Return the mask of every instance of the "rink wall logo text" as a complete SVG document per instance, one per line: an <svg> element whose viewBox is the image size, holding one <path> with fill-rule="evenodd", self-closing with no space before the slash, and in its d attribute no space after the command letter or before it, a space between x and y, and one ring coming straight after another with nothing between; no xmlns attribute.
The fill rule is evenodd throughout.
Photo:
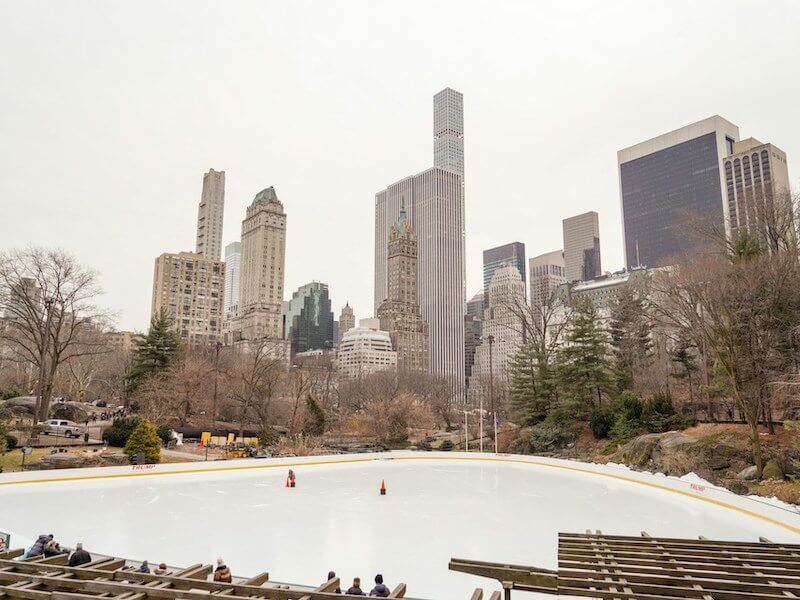
<svg viewBox="0 0 800 600"><path fill-rule="evenodd" d="M130 468L134 471L152 470L155 469L156 465L154 464L148 464L144 465L134 465Z"/></svg>

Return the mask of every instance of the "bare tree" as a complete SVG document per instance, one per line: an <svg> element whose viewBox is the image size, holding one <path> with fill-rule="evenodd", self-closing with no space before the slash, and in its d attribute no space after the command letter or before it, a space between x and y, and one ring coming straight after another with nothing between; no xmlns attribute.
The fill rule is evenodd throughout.
<svg viewBox="0 0 800 600"><path fill-rule="evenodd" d="M263 433L269 432L274 422L275 401L279 398L282 383L286 373L285 361L277 354L274 342L265 339L253 345L251 349L239 351L233 366L229 373L231 391L228 397L237 409L240 428L239 435L242 436L245 424L252 415L257 419Z"/></svg>
<svg viewBox="0 0 800 600"><path fill-rule="evenodd" d="M42 421L48 417L55 376L62 364L88 354L99 353L103 348L92 343L81 344L81 333L86 327L103 325L109 316L93 303L100 293L95 272L80 265L71 255L59 250L30 248L0 253L0 307L5 316L6 324L0 331L0 340L9 348L9 357L19 362L33 364L38 373L36 419Z"/></svg>

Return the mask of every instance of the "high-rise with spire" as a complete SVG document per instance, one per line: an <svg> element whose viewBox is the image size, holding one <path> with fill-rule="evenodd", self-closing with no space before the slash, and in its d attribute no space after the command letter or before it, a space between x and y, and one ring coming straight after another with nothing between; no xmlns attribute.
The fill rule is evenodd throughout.
<svg viewBox="0 0 800 600"><path fill-rule="evenodd" d="M221 261L221 252L225 189L225 172L212 169L204 174L201 198L198 210L196 241L196 253L202 255L206 258L213 261Z"/></svg>
<svg viewBox="0 0 800 600"><path fill-rule="evenodd" d="M355 326L355 319L354 312L348 301L341 311L339 321L338 334L336 342L338 347L341 343L342 338L344 334Z"/></svg>
<svg viewBox="0 0 800 600"><path fill-rule="evenodd" d="M421 318L418 297L417 275L418 249L417 239L407 218L404 203L401 199L401 206L398 220L390 229L388 243L388 288L387 299L382 302L377 310L377 316L380 321L380 329L389 332L393 348L397 353L397 367L401 370L429 371L428 344L428 324Z"/></svg>

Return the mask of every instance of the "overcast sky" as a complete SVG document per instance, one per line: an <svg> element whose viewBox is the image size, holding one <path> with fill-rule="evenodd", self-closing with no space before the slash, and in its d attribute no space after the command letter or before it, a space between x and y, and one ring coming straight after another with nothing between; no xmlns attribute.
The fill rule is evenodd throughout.
<svg viewBox="0 0 800 600"><path fill-rule="evenodd" d="M314 279L329 283L335 315L347 299L360 319L372 311L374 192L432 165L432 96L447 85L464 93L465 106L467 297L481 289L481 250L512 241L525 242L528 257L561 248L561 219L588 210L599 211L603 270L623 267L616 150L717 113L739 126L741 135L771 142L787 152L792 185L800 184L800 82L800 1L465 2L340 2L62 1L2 0L0 4L0 249L30 244L63 247L100 272L104 304L119 312L118 328L144 330L149 320L154 257L165 251L194 250L196 216L203 174L210 168L227 171L224 244L238 239L245 208L258 191L273 184L288 214L286 294Z"/></svg>

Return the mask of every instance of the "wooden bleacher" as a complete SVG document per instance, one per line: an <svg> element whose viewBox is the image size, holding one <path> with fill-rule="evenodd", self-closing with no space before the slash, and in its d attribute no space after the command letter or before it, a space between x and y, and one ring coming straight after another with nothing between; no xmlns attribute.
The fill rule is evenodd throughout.
<svg viewBox="0 0 800 600"><path fill-rule="evenodd" d="M642 531L641 537L604 535L599 531L582 534L559 533L558 570L541 569L534 567L451 558L449 569L495 579L502 584L506 600L511 597L511 589L562 596L633 600L785 600L800 597L800 544L778 544L761 537L758 542L717 541L704 539L655 538ZM480 600L483 592L476 590L473 600Z"/></svg>
<svg viewBox="0 0 800 600"><path fill-rule="evenodd" d="M67 567L68 555L64 554L49 558L39 557L21 560L24 550L14 549L0 553L0 598L28 600L208 600L209 595L258 600L316 600L353 599L361 596L334 593L340 583L338 578L327 581L315 588L310 588L270 583L268 572L246 579L236 577L232 583L222 583L207 580L214 570L212 565L197 564L181 569L173 569L172 574L160 575L137 572L140 563L112 557L100 557L80 567ZM406 590L405 584L399 584L391 593L390 598L404 598Z"/></svg>

